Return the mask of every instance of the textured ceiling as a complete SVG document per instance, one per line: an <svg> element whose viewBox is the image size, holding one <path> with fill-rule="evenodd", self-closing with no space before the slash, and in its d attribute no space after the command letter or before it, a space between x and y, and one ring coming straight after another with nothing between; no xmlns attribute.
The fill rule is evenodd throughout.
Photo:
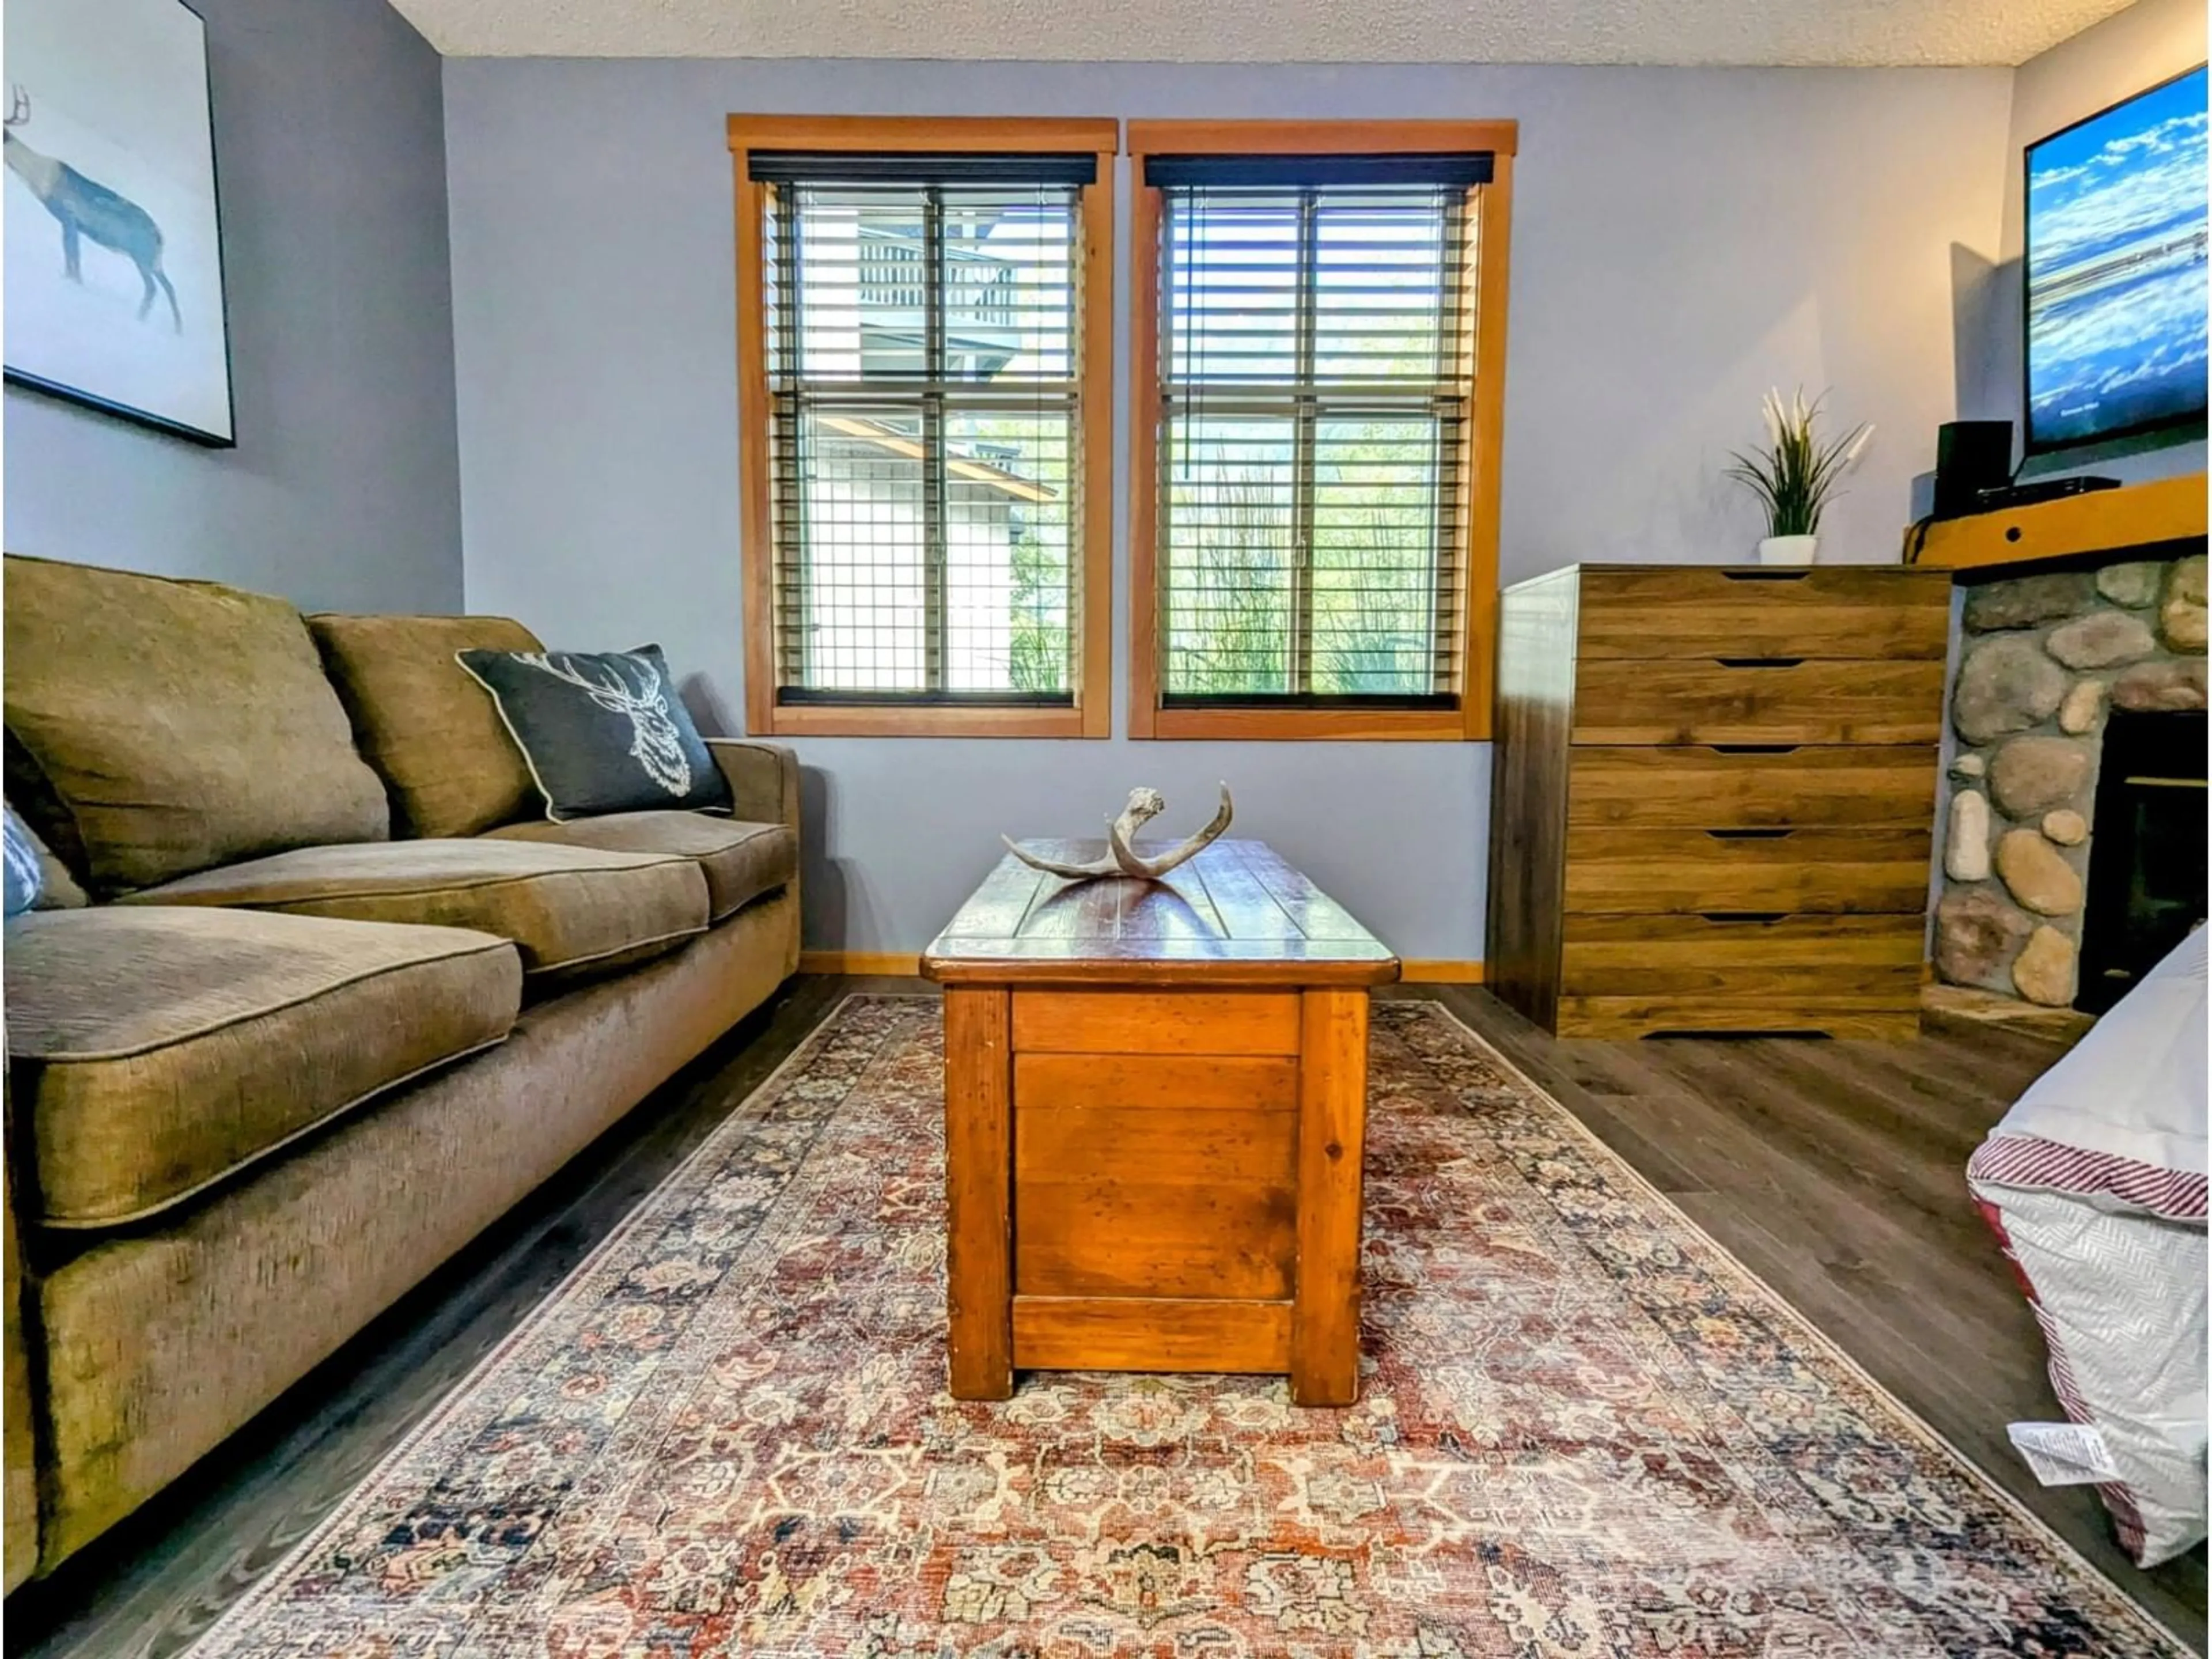
<svg viewBox="0 0 2212 1659"><path fill-rule="evenodd" d="M830 58L1098 61L1887 65L2014 65L2124 7L2128 0L392 0L441 52L460 56Z"/></svg>

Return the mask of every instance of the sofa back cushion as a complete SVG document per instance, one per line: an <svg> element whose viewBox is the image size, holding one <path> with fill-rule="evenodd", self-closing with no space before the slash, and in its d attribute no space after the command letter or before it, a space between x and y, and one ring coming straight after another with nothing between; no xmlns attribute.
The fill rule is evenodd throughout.
<svg viewBox="0 0 2212 1659"><path fill-rule="evenodd" d="M527 816L542 817L542 806L524 757L504 726L494 698L456 659L461 650L538 651L543 647L522 623L497 617L426 617L324 614L307 619L351 720L357 744L389 788L396 835L435 839L473 836Z"/></svg>
<svg viewBox="0 0 2212 1659"><path fill-rule="evenodd" d="M36 775L8 780L9 796L45 838L101 896L133 890L235 860L298 847L384 840L390 814L381 782L355 751L350 726L301 616L282 600L210 583L178 580L11 556L5 561L4 706L9 766Z"/></svg>

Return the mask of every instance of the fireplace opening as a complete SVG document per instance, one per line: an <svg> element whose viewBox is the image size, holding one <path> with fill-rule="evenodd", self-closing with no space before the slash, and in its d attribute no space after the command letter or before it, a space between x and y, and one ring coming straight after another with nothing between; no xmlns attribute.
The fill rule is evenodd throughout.
<svg viewBox="0 0 2212 1659"><path fill-rule="evenodd" d="M2207 916L2207 715L2203 712L2112 711L2105 735L2098 779L2076 1006L2087 1012L2106 1012Z"/></svg>

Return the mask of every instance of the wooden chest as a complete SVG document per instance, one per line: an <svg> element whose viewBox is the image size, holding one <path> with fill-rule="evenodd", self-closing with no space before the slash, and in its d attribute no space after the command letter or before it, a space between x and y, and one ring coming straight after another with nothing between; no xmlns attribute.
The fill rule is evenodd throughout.
<svg viewBox="0 0 2212 1659"><path fill-rule="evenodd" d="M1560 1036L1637 1036L1681 1032L1818 1032L1837 1036L1905 1038L1916 1031L1949 612L1948 575L1900 567L1765 568L1587 565L1519 584L1501 594L1486 978L1496 994Z"/></svg>
<svg viewBox="0 0 2212 1659"><path fill-rule="evenodd" d="M1369 987L1397 978L1397 959L1337 905L1260 842L1217 842L1163 881L1066 882L1005 858L923 957L923 972L945 983L950 1389L957 1398L1005 1399L1019 1368L1288 1373L1297 1404L1346 1405L1357 1397L1360 1213ZM1099 852L1097 843L1024 842L1048 856L1078 862Z"/></svg>

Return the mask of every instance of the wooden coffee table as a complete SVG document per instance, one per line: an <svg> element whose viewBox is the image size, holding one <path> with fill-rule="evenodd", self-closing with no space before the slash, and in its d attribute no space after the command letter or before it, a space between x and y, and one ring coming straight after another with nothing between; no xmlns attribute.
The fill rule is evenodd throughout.
<svg viewBox="0 0 2212 1659"><path fill-rule="evenodd" d="M1017 1368L1288 1373L1299 1405L1346 1405L1356 1399L1368 988L1397 979L1401 965L1387 947L1261 842L1221 841L1157 884L1122 878L1069 883L1005 857L922 958L923 973L945 984L949 1341L951 1393L963 1399L1008 1398ZM1027 849L1065 861L1098 856L1102 842L1029 842Z"/></svg>

